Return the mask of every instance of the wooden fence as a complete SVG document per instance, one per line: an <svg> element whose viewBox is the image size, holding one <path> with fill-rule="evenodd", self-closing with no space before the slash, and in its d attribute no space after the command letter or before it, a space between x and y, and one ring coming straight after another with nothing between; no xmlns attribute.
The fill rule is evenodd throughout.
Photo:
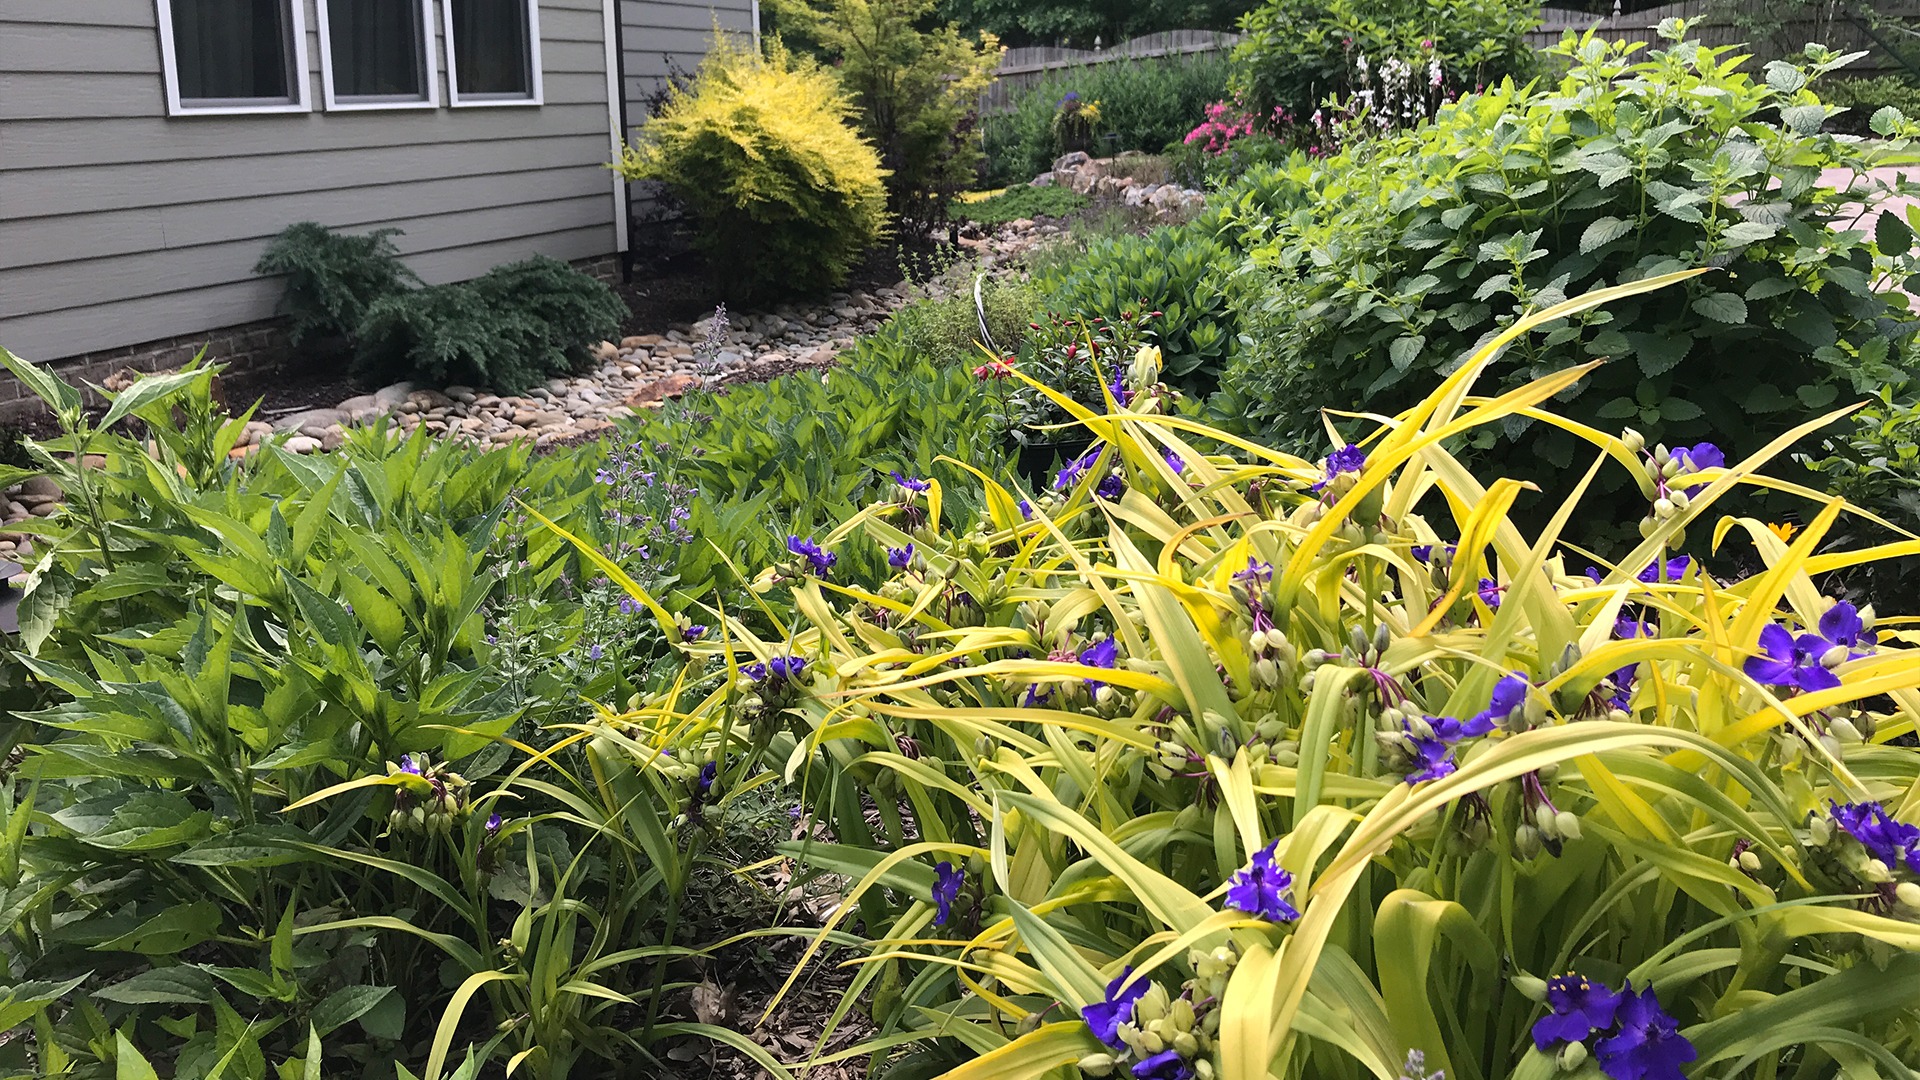
<svg viewBox="0 0 1920 1080"><path fill-rule="evenodd" d="M1021 91L1039 84L1058 71L1120 61L1149 60L1176 62L1226 52L1239 40L1238 34L1197 30L1179 30L1142 36L1112 47L1098 50L1084 50L1049 47L1027 47L1005 50L993 81L981 97L981 112L999 111L1009 107Z"/></svg>
<svg viewBox="0 0 1920 1080"><path fill-rule="evenodd" d="M1819 42L1842 52L1863 51L1869 53L1846 69L1850 75L1869 75L1903 69L1900 60L1888 53L1882 43L1890 39L1912 60L1920 63L1920 42L1910 48L1903 36L1880 31L1878 41L1861 22L1838 10L1838 5L1807 5L1805 12L1756 29L1761 21L1753 4L1746 25L1728 15L1737 8L1731 0L1682 0L1620 17L1601 15L1543 6L1541 27L1527 35L1529 43L1538 49L1557 43L1568 29L1580 33L1597 25L1603 38L1659 44L1657 28L1664 19L1675 17L1689 20L1689 37L1711 46L1742 44L1753 53L1746 69L1757 71L1767 60L1799 58L1806 42ZM1875 5L1883 15L1920 15L1920 3L1896 0Z"/></svg>

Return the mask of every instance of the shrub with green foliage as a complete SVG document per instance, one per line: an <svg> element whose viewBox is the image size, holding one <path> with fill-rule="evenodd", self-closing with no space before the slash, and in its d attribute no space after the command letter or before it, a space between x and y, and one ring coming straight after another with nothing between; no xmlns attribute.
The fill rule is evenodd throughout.
<svg viewBox="0 0 1920 1080"><path fill-rule="evenodd" d="M1214 411L1227 422L1302 446L1319 441L1320 419L1299 403L1390 414L1417 400L1430 380L1518 316L1576 292L1688 268L1711 268L1682 287L1628 300L1555 325L1515 350L1493 373L1494 385L1512 386L1576 363L1611 360L1564 395L1560 408L1580 424L1656 426L1677 442L1719 440L1744 456L1792 425L1798 413L1907 379L1899 357L1915 326L1899 286L1913 260L1911 229L1898 214L1882 215L1876 238L1849 227L1861 206L1895 189L1863 178L1848 194L1821 185L1822 169L1868 170L1875 148L1819 133L1828 114L1809 82L1842 61L1817 47L1810 68L1774 61L1759 80L1737 69L1737 51L1677 42L1641 59L1592 36L1564 46L1577 61L1563 83L1526 90L1509 86L1464 99L1425 128L1251 178L1235 201L1241 238L1272 277L1271 292L1249 317L1254 346L1228 371ZM1540 481L1576 464L1577 437L1517 416L1475 432L1474 443L1520 462L1517 474Z"/></svg>
<svg viewBox="0 0 1920 1080"><path fill-rule="evenodd" d="M391 238L402 230L382 229L361 235L342 234L310 221L289 226L274 238L253 271L261 275L285 275L285 288L280 308L293 319L288 334L296 345L318 338L351 343L368 311L380 300L419 285L419 279L401 261Z"/></svg>
<svg viewBox="0 0 1920 1080"><path fill-rule="evenodd" d="M927 26L937 0L818 0L770 0L784 33L790 28L809 41L826 57L858 110L860 134L878 149L889 193L889 206L901 229L918 234L942 222L950 197L972 186L981 162L980 139L973 112L999 58L998 44L990 33L964 34L956 23Z"/></svg>
<svg viewBox="0 0 1920 1080"><path fill-rule="evenodd" d="M1050 77L1016 97L1008 109L984 115L980 122L987 160L987 182L1001 185L1022 183L1051 168L1055 155L1054 118L1061 100L1071 91L1083 101L1099 101L1100 121L1096 136L1113 136L1112 140L1097 138L1092 152L1097 156L1128 151L1155 153L1184 137L1200 119L1207 104L1226 95L1227 61L1217 54L1185 59L1108 61Z"/></svg>
<svg viewBox="0 0 1920 1080"><path fill-rule="evenodd" d="M1913 76L1902 74L1884 74L1866 78L1837 78L1822 84L1821 95L1825 103L1847 110L1829 117L1827 128L1838 133L1862 136L1872 135L1871 117L1881 109L1890 106L1898 109L1907 117L1920 117L1920 84Z"/></svg>
<svg viewBox="0 0 1920 1080"><path fill-rule="evenodd" d="M1069 189L1050 185L1037 187L1022 184L1013 186L986 198L973 201L954 200L949 211L954 218L987 226L1002 225L1016 220L1068 216L1084 208L1092 200Z"/></svg>
<svg viewBox="0 0 1920 1080"><path fill-rule="evenodd" d="M358 332L361 365L378 370L415 373L441 385L460 383L517 392L555 375L577 371L589 361L593 344L616 335L629 309L606 284L555 259L538 257L498 267L472 282L441 285L389 295L371 306Z"/></svg>
<svg viewBox="0 0 1920 1080"><path fill-rule="evenodd" d="M694 213L698 242L734 301L783 293L821 292L843 282L858 259L884 232L886 211L884 174L874 147L861 139L854 126L855 108L832 73L773 44L766 57L717 33L690 89L671 87L667 102L643 127L638 141L627 148L616 168L630 179L660 180Z"/></svg>
<svg viewBox="0 0 1920 1080"><path fill-rule="evenodd" d="M1154 323L1169 379L1191 393L1210 393L1241 348L1240 312L1246 303L1238 253L1212 233L1214 216L1186 225L1160 228L1144 236L1126 235L1096 240L1087 247L1084 256L1040 279L1052 310L1116 319L1129 311L1159 311Z"/></svg>
<svg viewBox="0 0 1920 1080"><path fill-rule="evenodd" d="M1375 111L1398 107L1410 89L1432 89L1434 64L1444 89L1466 93L1511 76L1522 82L1534 69L1534 52L1523 35L1538 23L1539 4L1530 0L1267 0L1242 19L1243 38L1233 51L1232 85L1258 113L1282 106L1305 118L1327 99L1368 91Z"/></svg>
<svg viewBox="0 0 1920 1080"><path fill-rule="evenodd" d="M984 314L986 335L1002 356L1015 353L1026 339L1033 319L1045 304L1044 293L1030 282L999 274L981 279L977 304L971 276L961 277L948 295L921 300L898 311L892 319L901 344L910 354L925 356L941 367L965 365L969 370L994 356L982 339L982 310Z"/></svg>
<svg viewBox="0 0 1920 1080"><path fill-rule="evenodd" d="M1844 427L1822 439L1819 450L1808 453L1802 460L1819 477L1813 484L1878 517L1850 516L1835 525L1835 541L1853 547L1911 541L1920 531L1920 402L1897 397L1891 389L1884 389ZM1867 564L1846 574L1848 594L1859 602L1870 601L1901 610L1920 610L1920 560L1905 558Z"/></svg>

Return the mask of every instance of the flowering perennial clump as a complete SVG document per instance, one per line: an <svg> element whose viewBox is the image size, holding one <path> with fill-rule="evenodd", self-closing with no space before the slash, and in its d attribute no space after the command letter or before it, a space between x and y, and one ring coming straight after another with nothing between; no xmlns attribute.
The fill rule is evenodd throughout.
<svg viewBox="0 0 1920 1080"><path fill-rule="evenodd" d="M793 854L851 883L815 948L860 924L905 1001L880 1000L877 1019L960 1056L940 1064L959 1080L1042 1073L1073 1062L1084 1076L1152 1080L1392 1075L1411 1045L1406 1076L1546 1074L1552 1067L1620 1080L1667 1080L1782 1048L1807 1061L1839 1023L1852 1038L1901 1048L1920 1005L1843 1019L1820 1003L1904 987L1920 904L1920 827L1907 809L1920 761L1875 733L1908 730L1920 664L1870 608L1822 599L1818 567L1852 566L1830 543L1833 510L1813 515L1793 546L1751 519L1718 519L1709 545L1681 539L1755 464L1730 468L1703 444L1647 455L1606 434L1603 458L1676 507L1604 570L1567 534L1528 535L1505 513L1520 485L1484 484L1447 450L1476 426L1539 413L1581 373L1555 373L1494 400L1469 389L1492 352L1482 349L1423 404L1310 460L1219 435L1167 410L1145 362L1095 409L1066 410L1091 439L1051 478L984 477L977 511L954 513L955 497L890 489L831 536L861 532L889 553L893 577L875 588L787 578L804 611L770 644L749 623L698 644L686 685L699 688L732 648L743 677L710 692L692 688L658 722L759 747L761 768L804 782L816 812L859 842L805 841ZM1528 318L1569 319L1578 301ZM1529 968L1588 973L1535 980Z"/></svg>

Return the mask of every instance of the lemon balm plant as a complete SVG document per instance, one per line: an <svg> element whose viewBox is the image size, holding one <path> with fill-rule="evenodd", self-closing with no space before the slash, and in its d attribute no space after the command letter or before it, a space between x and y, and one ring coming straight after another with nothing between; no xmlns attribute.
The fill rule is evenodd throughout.
<svg viewBox="0 0 1920 1080"><path fill-rule="evenodd" d="M1361 418L1370 434L1315 461L1277 453L1171 415L1150 354L1132 364L1103 412L1058 398L1100 441L1042 491L1011 490L983 475L984 515L948 523L940 485L907 486L823 536L795 539L797 556L758 583L793 592L797 620L771 640L717 611L678 685L607 722L791 781L841 842L796 842L793 855L854 882L827 933L862 920L868 942L841 1012L868 1000L882 1030L839 1056L905 1049L925 1073L986 1080L1080 1074L1154 1080L1429 1076L1468 1078L1904 1075L1920 1061L1920 758L1911 747L1920 681L1907 622L1821 596L1823 574L1920 552L1920 541L1814 554L1848 506L1809 490L1808 523L1789 543L1759 521L1715 516L1722 497L1744 485L1792 488L1758 471L1789 438L1739 461L1557 418L1547 403L1592 370L1576 366L1484 397L1473 387L1500 347L1535 326L1676 281L1675 275L1593 293L1524 318L1402 414ZM1455 436L1514 416L1562 426L1593 448L1545 529L1527 537L1506 517L1520 483L1475 478L1446 448ZM1619 468L1649 496L1645 541L1617 565L1595 567L1560 539L1598 473ZM834 580L835 551L883 547L899 576L872 591ZM1704 574L1697 555L1744 546L1765 569L1738 581Z"/></svg>

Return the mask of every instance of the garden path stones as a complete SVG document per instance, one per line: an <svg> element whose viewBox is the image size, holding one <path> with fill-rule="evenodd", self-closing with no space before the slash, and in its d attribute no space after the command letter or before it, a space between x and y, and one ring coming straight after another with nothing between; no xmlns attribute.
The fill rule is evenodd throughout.
<svg viewBox="0 0 1920 1080"><path fill-rule="evenodd" d="M872 290L835 293L808 307L784 306L768 312L734 313L717 334L714 318L597 344L590 369L576 376L552 378L519 394L499 394L468 386L428 387L404 381L344 400L333 409L307 409L264 423L249 423L232 454L238 460L280 435L282 449L302 454L329 451L342 444L347 428L385 422L406 433L422 426L433 435L499 445L525 440L539 445L578 441L644 409L653 408L707 381L753 377L829 364L859 336L870 333L914 295L904 284ZM995 239L987 254L1004 254L1005 242ZM1021 222L1032 233L1047 229Z"/></svg>

